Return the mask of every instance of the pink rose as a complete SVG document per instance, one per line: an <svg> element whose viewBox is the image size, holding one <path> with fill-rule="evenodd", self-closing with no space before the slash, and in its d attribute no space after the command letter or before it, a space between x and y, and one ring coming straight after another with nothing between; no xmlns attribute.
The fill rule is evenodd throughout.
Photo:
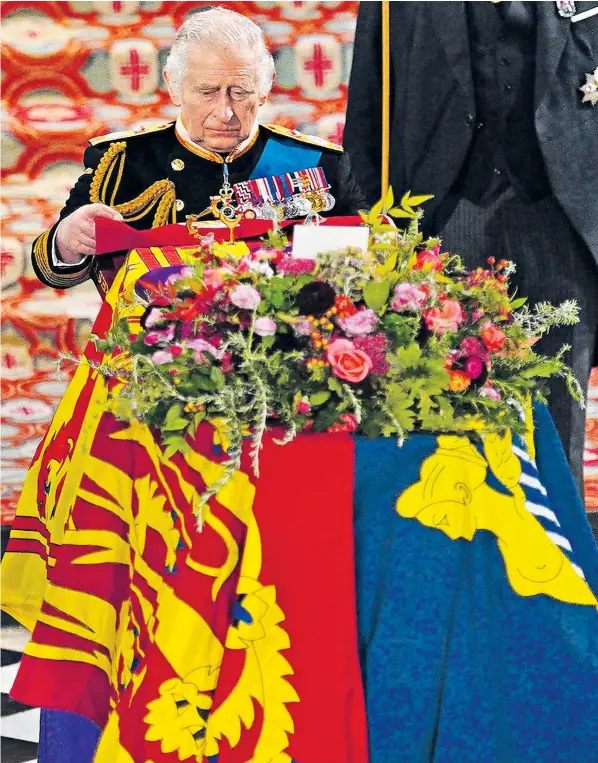
<svg viewBox="0 0 598 763"><path fill-rule="evenodd" d="M148 332L144 338L144 343L151 346L151 345L163 343L167 343L174 338L175 332L175 326L171 323L166 329L160 330L155 330Z"/></svg>
<svg viewBox="0 0 598 763"><path fill-rule="evenodd" d="M172 362L173 360L173 355L169 352L161 350L157 350L151 357L151 359L154 365L160 365Z"/></svg>
<svg viewBox="0 0 598 763"><path fill-rule="evenodd" d="M391 303L391 308L397 312L409 311L414 312L422 308L428 298L428 291L424 286L407 283L402 283L397 285L394 291L394 297Z"/></svg>
<svg viewBox="0 0 598 763"><path fill-rule="evenodd" d="M487 384L479 390L479 395L483 397L487 397L493 400L497 401L501 401L501 395L499 391L491 385Z"/></svg>
<svg viewBox="0 0 598 763"><path fill-rule="evenodd" d="M339 326L350 336L357 336L372 333L378 322L378 318L375 312L369 308L364 310L360 310L349 316L338 320Z"/></svg>
<svg viewBox="0 0 598 763"><path fill-rule="evenodd" d="M255 321L254 328L255 333L263 337L272 335L276 333L277 325L275 321L268 317L260 317Z"/></svg>
<svg viewBox="0 0 598 763"><path fill-rule="evenodd" d="M300 414L305 415L309 414L311 410L311 406L309 402L307 401L300 401L297 405L297 412Z"/></svg>
<svg viewBox="0 0 598 763"><path fill-rule="evenodd" d="M458 301L450 299L446 299L441 301L440 307L429 308L422 314L427 328L438 335L442 335L449 331L456 332L459 326L465 319L465 315Z"/></svg>
<svg viewBox="0 0 598 763"><path fill-rule="evenodd" d="M255 310L261 301L261 295L252 285L241 284L234 288L230 295L230 299L233 304L242 309Z"/></svg>
<svg viewBox="0 0 598 763"><path fill-rule="evenodd" d="M445 266L439 256L440 248L441 247L437 246L432 249L416 253L416 262L413 266L413 270L422 270L427 272L434 271L440 271Z"/></svg>
<svg viewBox="0 0 598 763"><path fill-rule="evenodd" d="M326 353L327 359L331 366L334 374L339 378L353 383L357 383L363 380L370 373L372 366L372 361L366 353L360 350L357 350L351 341L344 339L337 339L328 346Z"/></svg>

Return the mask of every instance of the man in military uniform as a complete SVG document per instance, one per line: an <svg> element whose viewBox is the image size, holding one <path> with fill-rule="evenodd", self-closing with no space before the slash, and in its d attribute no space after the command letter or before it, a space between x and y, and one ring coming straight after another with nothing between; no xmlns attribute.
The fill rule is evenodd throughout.
<svg viewBox="0 0 598 763"><path fill-rule="evenodd" d="M218 196L224 184L232 188L236 210L250 217L302 217L311 212L340 215L353 214L366 205L351 173L348 156L337 145L274 125L257 125L257 111L269 95L274 75L274 63L258 26L244 16L222 8L211 8L193 15L177 32L163 73L173 102L181 110L177 122L92 139L84 155L85 170L73 188L57 223L34 241L33 266L40 280L51 287L67 288L92 278L105 293L125 255L95 257L95 221L101 217L122 220L140 230L186 220L186 216L208 213L212 197Z"/></svg>

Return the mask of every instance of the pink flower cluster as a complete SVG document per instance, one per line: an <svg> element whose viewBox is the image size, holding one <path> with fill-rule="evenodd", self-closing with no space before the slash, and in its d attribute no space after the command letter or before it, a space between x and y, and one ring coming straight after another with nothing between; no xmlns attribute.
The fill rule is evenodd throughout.
<svg viewBox="0 0 598 763"><path fill-rule="evenodd" d="M296 275L312 273L315 267L315 260L304 258L296 258L285 256L277 260L276 265L278 274L283 275L287 275L292 274Z"/></svg>
<svg viewBox="0 0 598 763"><path fill-rule="evenodd" d="M348 316L337 321L340 328L350 337L358 336L372 333L378 322L378 317L374 311L370 309L359 310Z"/></svg>
<svg viewBox="0 0 598 763"><path fill-rule="evenodd" d="M368 355L372 362L371 373L375 375L383 375L387 373L391 366L387 361L386 356L388 349L388 340L385 334L381 333L377 333L370 336L366 336L356 337L353 341L354 346Z"/></svg>
<svg viewBox="0 0 598 763"><path fill-rule="evenodd" d="M429 296L429 291L423 284L401 283L394 288L394 295L391 304L392 309L398 312L418 312L426 303Z"/></svg>

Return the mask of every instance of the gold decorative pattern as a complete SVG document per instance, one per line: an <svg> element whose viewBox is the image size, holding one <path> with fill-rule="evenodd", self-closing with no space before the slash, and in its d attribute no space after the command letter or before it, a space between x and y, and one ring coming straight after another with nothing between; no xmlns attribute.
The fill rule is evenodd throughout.
<svg viewBox="0 0 598 763"><path fill-rule="evenodd" d="M108 294L109 286L101 270L99 269L97 259L94 262L96 266L95 269L95 274L99 288L100 288L104 295Z"/></svg>
<svg viewBox="0 0 598 763"><path fill-rule="evenodd" d="M255 143L259 134L259 128L255 133L241 149L235 149L225 157L220 154L203 147L186 138L175 128L175 134L179 142L187 149L201 158L221 164L228 163L245 154Z"/></svg>
<svg viewBox="0 0 598 763"><path fill-rule="evenodd" d="M161 201L155 216L152 228L162 224L155 221L158 219L167 218L175 199L175 188L173 182L167 179L163 179L155 182L138 196L131 200L114 206L113 208L122 214L125 219L129 222L139 219L149 212L152 206L161 198ZM166 212L163 211L167 208Z"/></svg>
<svg viewBox="0 0 598 763"><path fill-rule="evenodd" d="M90 145L95 146L101 143L126 139L164 130L172 126L175 123L171 121L164 124L156 125L152 125L141 128L127 130L115 132L95 137L89 140Z"/></svg>
<svg viewBox="0 0 598 763"><path fill-rule="evenodd" d="M296 140L340 152L344 150L342 146L319 137L320 136L309 135L281 126L282 125L268 123L260 126L266 129L277 134Z"/></svg>
<svg viewBox="0 0 598 763"><path fill-rule="evenodd" d="M51 252L52 238L50 237L51 229L39 236L35 241L33 247L33 256L40 273L51 286L58 289L67 288L77 285L84 282L89 278L92 262L89 262L84 269L73 272L72 269L65 268L59 273L52 269L51 264Z"/></svg>
<svg viewBox="0 0 598 763"><path fill-rule="evenodd" d="M172 223L176 223L175 198L175 193L174 186L165 191L158 205L152 226L153 228L161 226L166 224L168 220L168 214L172 215Z"/></svg>
<svg viewBox="0 0 598 763"><path fill-rule="evenodd" d="M126 151L126 142L117 142L110 145L100 160L96 169L90 185L90 203L105 203L106 187L114 166L117 156ZM117 192L115 188L113 196Z"/></svg>
<svg viewBox="0 0 598 763"><path fill-rule="evenodd" d="M121 182L123 173L126 154L122 153L119 160L119 167L118 172L113 191L111 195L110 202L110 206L114 206L116 194ZM106 190L108 185L108 178L105 185Z"/></svg>

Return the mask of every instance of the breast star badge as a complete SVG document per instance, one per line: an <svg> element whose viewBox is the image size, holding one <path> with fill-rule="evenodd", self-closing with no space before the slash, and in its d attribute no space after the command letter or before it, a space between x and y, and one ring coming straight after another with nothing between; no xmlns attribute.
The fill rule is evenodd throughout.
<svg viewBox="0 0 598 763"><path fill-rule="evenodd" d="M586 73L586 83L579 88L583 94L582 103L589 103L594 107L598 102L598 68L597 66L593 73Z"/></svg>

